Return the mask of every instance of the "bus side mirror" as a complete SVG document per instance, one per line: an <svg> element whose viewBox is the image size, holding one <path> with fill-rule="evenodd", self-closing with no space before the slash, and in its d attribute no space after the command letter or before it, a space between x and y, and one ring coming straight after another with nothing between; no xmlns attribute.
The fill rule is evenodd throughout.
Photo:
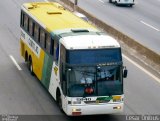
<svg viewBox="0 0 160 121"><path fill-rule="evenodd" d="M123 77L126 78L128 73L128 70L126 68L126 66L123 72Z"/></svg>

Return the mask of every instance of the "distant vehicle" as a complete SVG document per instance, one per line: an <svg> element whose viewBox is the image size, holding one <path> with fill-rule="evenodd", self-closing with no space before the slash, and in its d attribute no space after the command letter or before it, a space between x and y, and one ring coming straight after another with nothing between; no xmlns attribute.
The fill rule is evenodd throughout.
<svg viewBox="0 0 160 121"><path fill-rule="evenodd" d="M77 16L88 22L89 21L87 17L83 14L76 11L72 12Z"/></svg>
<svg viewBox="0 0 160 121"><path fill-rule="evenodd" d="M134 0L109 0L110 3L114 3L116 5L129 5L131 8L134 4Z"/></svg>

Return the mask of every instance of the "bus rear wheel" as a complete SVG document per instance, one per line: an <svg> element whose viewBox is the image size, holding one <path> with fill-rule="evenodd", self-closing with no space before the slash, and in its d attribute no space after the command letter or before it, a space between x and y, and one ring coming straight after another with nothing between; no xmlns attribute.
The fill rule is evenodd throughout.
<svg viewBox="0 0 160 121"><path fill-rule="evenodd" d="M25 62L28 62L28 54L26 50L25 55Z"/></svg>
<svg viewBox="0 0 160 121"><path fill-rule="evenodd" d="M33 69L33 65L31 57L28 62L28 68L32 76L33 75L34 75Z"/></svg>

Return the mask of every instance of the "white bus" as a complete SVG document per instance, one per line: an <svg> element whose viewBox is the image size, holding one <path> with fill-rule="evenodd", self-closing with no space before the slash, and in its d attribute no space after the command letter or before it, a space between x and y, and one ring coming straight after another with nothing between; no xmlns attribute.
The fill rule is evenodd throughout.
<svg viewBox="0 0 160 121"><path fill-rule="evenodd" d="M20 37L21 52L22 58L24 58L28 66L29 71L37 77L46 88L56 101L59 106L66 114L71 116L80 115L89 115L106 114L119 113L123 111L124 100L123 81L123 77L127 77L127 70L123 66L121 48L119 44L116 40L95 28L87 22L76 16L72 13L64 9L60 4L53 2L40 2L36 3L27 3L21 6L21 39Z"/></svg>

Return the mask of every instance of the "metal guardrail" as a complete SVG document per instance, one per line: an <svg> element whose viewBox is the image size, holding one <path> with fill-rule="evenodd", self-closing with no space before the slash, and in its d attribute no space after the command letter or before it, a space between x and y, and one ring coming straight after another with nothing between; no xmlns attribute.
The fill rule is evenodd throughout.
<svg viewBox="0 0 160 121"><path fill-rule="evenodd" d="M144 56L153 62L159 65L160 65L160 55L146 47L139 43L135 40L125 34L121 32L109 25L100 20L94 16L85 11L79 7L78 6L74 6L74 2L73 4L70 0L61 0L62 2L71 8L75 9L77 11L86 15L92 23L106 32L110 35L115 37L118 41L121 41L131 48L135 50L140 54L143 56Z"/></svg>

